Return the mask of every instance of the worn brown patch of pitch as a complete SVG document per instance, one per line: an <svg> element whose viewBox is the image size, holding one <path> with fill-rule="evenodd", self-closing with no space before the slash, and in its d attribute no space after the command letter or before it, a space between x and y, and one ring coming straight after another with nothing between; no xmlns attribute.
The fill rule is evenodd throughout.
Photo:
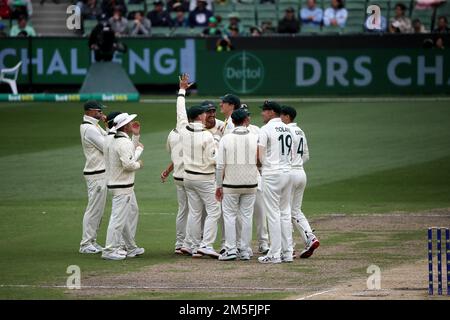
<svg viewBox="0 0 450 320"><path fill-rule="evenodd" d="M139 271L125 274L101 275L88 275L83 278L83 284L89 284L88 286L70 293L80 297L94 297L126 295L136 291L165 292L210 292L212 297L217 293L229 293L234 295L267 292L287 292L293 298L304 298L330 289L335 291L311 297L319 299L400 299L410 297L427 298L426 291L427 284L426 271L426 228L433 225L450 226L450 208L420 213L397 213L369 215L326 215L310 221L321 241L321 246L310 259L296 259L293 263L272 265L264 265L257 262L257 255L250 261L220 262L210 258L195 259L175 256L171 262L146 267ZM367 266L377 264L382 269L382 290L377 292L366 292ZM296 234L296 242L301 242Z"/></svg>

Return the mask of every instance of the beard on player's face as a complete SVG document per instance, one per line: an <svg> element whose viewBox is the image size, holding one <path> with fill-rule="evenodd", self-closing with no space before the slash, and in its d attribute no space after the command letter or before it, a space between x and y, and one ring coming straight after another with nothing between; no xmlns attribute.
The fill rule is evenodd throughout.
<svg viewBox="0 0 450 320"><path fill-rule="evenodd" d="M215 111L210 111L206 113L206 120L205 127L208 129L213 128L215 125L216 119L215 121L216 113Z"/></svg>

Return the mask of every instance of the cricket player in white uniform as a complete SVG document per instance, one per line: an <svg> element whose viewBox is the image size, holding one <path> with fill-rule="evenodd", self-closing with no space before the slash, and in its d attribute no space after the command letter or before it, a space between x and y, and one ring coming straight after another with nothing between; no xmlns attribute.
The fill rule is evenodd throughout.
<svg viewBox="0 0 450 320"><path fill-rule="evenodd" d="M234 260L238 257L237 253L236 228L237 217L240 216L239 239L240 248L239 256L240 260L249 260L251 256L252 222L254 204L256 195L256 190L258 185L257 148L258 136L254 134L250 133L249 129L244 125L247 120L248 116L247 112L241 108L232 113L231 117L235 127L231 133L224 136L220 141L217 159L216 180L216 199L222 202L222 206L226 240L225 247L226 251L219 256L219 260L223 261Z"/></svg>
<svg viewBox="0 0 450 320"><path fill-rule="evenodd" d="M107 118L108 134L105 139L104 149L104 153L105 159L109 152L111 144L114 140L114 137L117 132L114 120L122 112L115 111L108 114ZM140 123L136 121L132 123L132 130L133 134L132 137L133 144L135 148L135 159L139 159L143 151L143 145L139 142L140 136ZM128 223L130 227L130 231L133 238L135 238L136 232L137 231L138 217L139 213L136 206L132 206L132 210L129 216ZM105 161L106 173L108 177L110 169L108 166L109 162ZM125 250L126 246L123 240L121 242L121 249Z"/></svg>
<svg viewBox="0 0 450 320"><path fill-rule="evenodd" d="M223 134L224 128L224 122L216 118L216 108L215 104L211 101L206 100L202 102L202 105L206 107L206 116L205 129L211 132L214 138L217 143L219 142Z"/></svg>
<svg viewBox="0 0 450 320"><path fill-rule="evenodd" d="M290 128L293 137L292 158L292 168L290 175L292 186L291 206L292 218L292 222L299 232L303 240L305 247L300 253L300 258L308 258L313 254L314 250L318 248L320 244L316 236L314 235L309 223L301 209L302 205L304 191L306 186L307 180L303 165L309 160L309 150L306 137L304 133L297 125L294 121L297 115L297 113L295 109L289 106L283 106L281 110L281 120Z"/></svg>
<svg viewBox="0 0 450 320"><path fill-rule="evenodd" d="M254 209L254 220L256 228L256 235L258 243L258 252L262 254L266 254L269 250L269 239L266 216L264 211L264 207L262 191L261 184L261 176L258 170L258 184L255 202ZM248 116L245 122L245 126L249 129L250 133L252 133L259 136L260 129L258 126L251 124L251 114L247 104L242 104L240 108L248 112Z"/></svg>
<svg viewBox="0 0 450 320"><path fill-rule="evenodd" d="M186 236L186 226L189 212L187 196L184 184L184 170L182 154L182 149L181 138L178 130L175 127L170 133L167 140L166 147L167 150L170 154L172 162L169 165L161 174L161 181L164 182L173 170L173 177L177 192L178 210L176 220L176 231L175 254L184 254L181 250Z"/></svg>
<svg viewBox="0 0 450 320"><path fill-rule="evenodd" d="M290 130L280 119L281 108L278 103L271 101L265 101L262 107L262 117L265 124L260 131L258 144L259 146L259 156L262 166L262 186L264 206L267 216L270 241L270 249L266 256L259 257L258 261L262 263L270 263L293 262L292 229L290 205L291 187L289 172L291 168L291 159L292 137Z"/></svg>
<svg viewBox="0 0 450 320"><path fill-rule="evenodd" d="M241 106L240 98L235 95L231 94L227 94L219 98L221 99L220 105L221 111L225 117L223 129L222 131L223 135L230 133L234 128L234 125L231 118L231 113L232 115L233 111L239 109Z"/></svg>
<svg viewBox="0 0 450 320"><path fill-rule="evenodd" d="M134 191L135 171L143 167L143 162L136 159L136 149L129 135L132 133L132 120L137 116L123 113L114 118L115 126L117 132L108 148L108 152L105 156L105 160L107 164L108 176L108 189L113 193L112 206L112 211L107 232L106 244L102 254L102 258L110 260L122 260L128 257L135 257L143 254L145 250L136 246L135 237L131 229L132 221L134 215L138 215L138 207ZM125 251L121 249L122 240L125 244Z"/></svg>
<svg viewBox="0 0 450 320"><path fill-rule="evenodd" d="M106 202L107 193L106 184L105 165L103 152L105 140L106 131L99 126L99 120L105 121L106 117L101 111L106 107L97 101L87 101L84 105L85 114L80 128L81 142L84 155L86 160L83 172L87 184L88 194L88 204L84 215L83 222L82 240L81 240L79 252L94 254L102 252L103 248L97 243L97 234L104 211Z"/></svg>
<svg viewBox="0 0 450 320"><path fill-rule="evenodd" d="M224 119L223 125L221 129L222 136L227 135L225 134L231 133L234 128L233 122L231 118L232 111L239 109L241 106L240 98L235 95L228 93L221 97L220 98L220 107L221 111L224 116L225 120ZM221 226L222 236L220 255L226 251L225 244L225 230L223 218L222 214L219 221ZM237 235L239 232L239 219L237 225ZM239 248L239 242L238 245Z"/></svg>
<svg viewBox="0 0 450 320"><path fill-rule="evenodd" d="M188 74L183 74L180 79L180 88L177 100L177 129L180 133L182 143L182 147L184 170L184 185L187 193L189 210L186 232L186 237L181 251L191 252L194 257L198 255L207 255L214 258L218 258L219 254L214 250L213 245L217 235L217 223L221 213L220 205L215 198L215 160L217 148L212 134L204 128L207 107L203 106L195 106L188 109L189 118L192 122L188 122L185 104L185 94L186 90L190 85L188 82ZM204 226L203 237L201 231L201 218L204 206L207 213Z"/></svg>

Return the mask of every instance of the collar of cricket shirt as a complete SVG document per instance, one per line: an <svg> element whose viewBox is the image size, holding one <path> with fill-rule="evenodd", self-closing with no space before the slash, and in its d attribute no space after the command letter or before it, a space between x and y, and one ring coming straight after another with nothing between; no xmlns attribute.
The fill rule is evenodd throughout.
<svg viewBox="0 0 450 320"><path fill-rule="evenodd" d="M292 127L297 127L297 124L293 122L292 122L288 124L287 125L287 126Z"/></svg>
<svg viewBox="0 0 450 320"><path fill-rule="evenodd" d="M232 133L236 134L240 134L240 135L249 133L249 131L247 127L242 126L238 126L233 129Z"/></svg>
<svg viewBox="0 0 450 320"><path fill-rule="evenodd" d="M118 138L125 137L129 139L131 138L124 132L122 131L117 131L117 132L114 137L114 138Z"/></svg>
<svg viewBox="0 0 450 320"><path fill-rule="evenodd" d="M89 116L85 115L83 117L83 121L89 122L94 125L97 125L99 121L99 120Z"/></svg>
<svg viewBox="0 0 450 320"><path fill-rule="evenodd" d="M202 131L204 130L204 126L203 123L199 122L194 122L190 123L192 129L197 132L198 131Z"/></svg>
<svg viewBox="0 0 450 320"><path fill-rule="evenodd" d="M268 121L268 123L273 122L281 122L281 118L279 117L275 117L277 118L274 118Z"/></svg>

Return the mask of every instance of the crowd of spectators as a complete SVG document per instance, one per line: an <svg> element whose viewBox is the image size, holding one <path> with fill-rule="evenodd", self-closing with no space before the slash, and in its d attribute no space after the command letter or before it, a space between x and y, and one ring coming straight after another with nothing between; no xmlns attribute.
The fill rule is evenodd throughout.
<svg viewBox="0 0 450 320"><path fill-rule="evenodd" d="M157 27L178 28L203 28L202 36L258 36L277 33L284 34L298 34L305 26L310 30L332 29L345 30L348 18L353 12L346 9L344 0L330 0L329 5L324 7L318 5L316 0L307 0L299 11L293 7L286 8L279 20L263 19L258 19L258 25L250 26L248 21L242 21L238 12L231 12L227 14L214 14L214 8L229 1L238 2L245 2L245 0L155 0L151 2L144 0L73 0L80 9L83 21L89 20L94 21L101 20L109 23L116 36L152 36L152 29ZM36 33L29 21L33 14L33 10L31 0L0 0L0 31L0 38L4 33L4 22L10 19L16 21L10 25L9 36L35 36ZM375 30L367 27L372 17L368 16L366 22L361 24L361 31L372 32L407 33L426 33L430 32L418 18L412 20L408 17L406 5L400 2L395 4L394 14L388 20L385 15L380 16L379 27ZM438 16L435 23L436 27L432 32L439 33L449 33L447 17L443 16ZM256 0L260 6L264 3L276 4L277 0ZM146 10L128 10L137 7L131 5L140 5Z"/></svg>
<svg viewBox="0 0 450 320"><path fill-rule="evenodd" d="M0 37L4 37L8 36L15 37L32 37L36 36L36 33L29 21L33 14L33 8L31 0L0 0ZM6 26L11 26L9 34L5 33Z"/></svg>

